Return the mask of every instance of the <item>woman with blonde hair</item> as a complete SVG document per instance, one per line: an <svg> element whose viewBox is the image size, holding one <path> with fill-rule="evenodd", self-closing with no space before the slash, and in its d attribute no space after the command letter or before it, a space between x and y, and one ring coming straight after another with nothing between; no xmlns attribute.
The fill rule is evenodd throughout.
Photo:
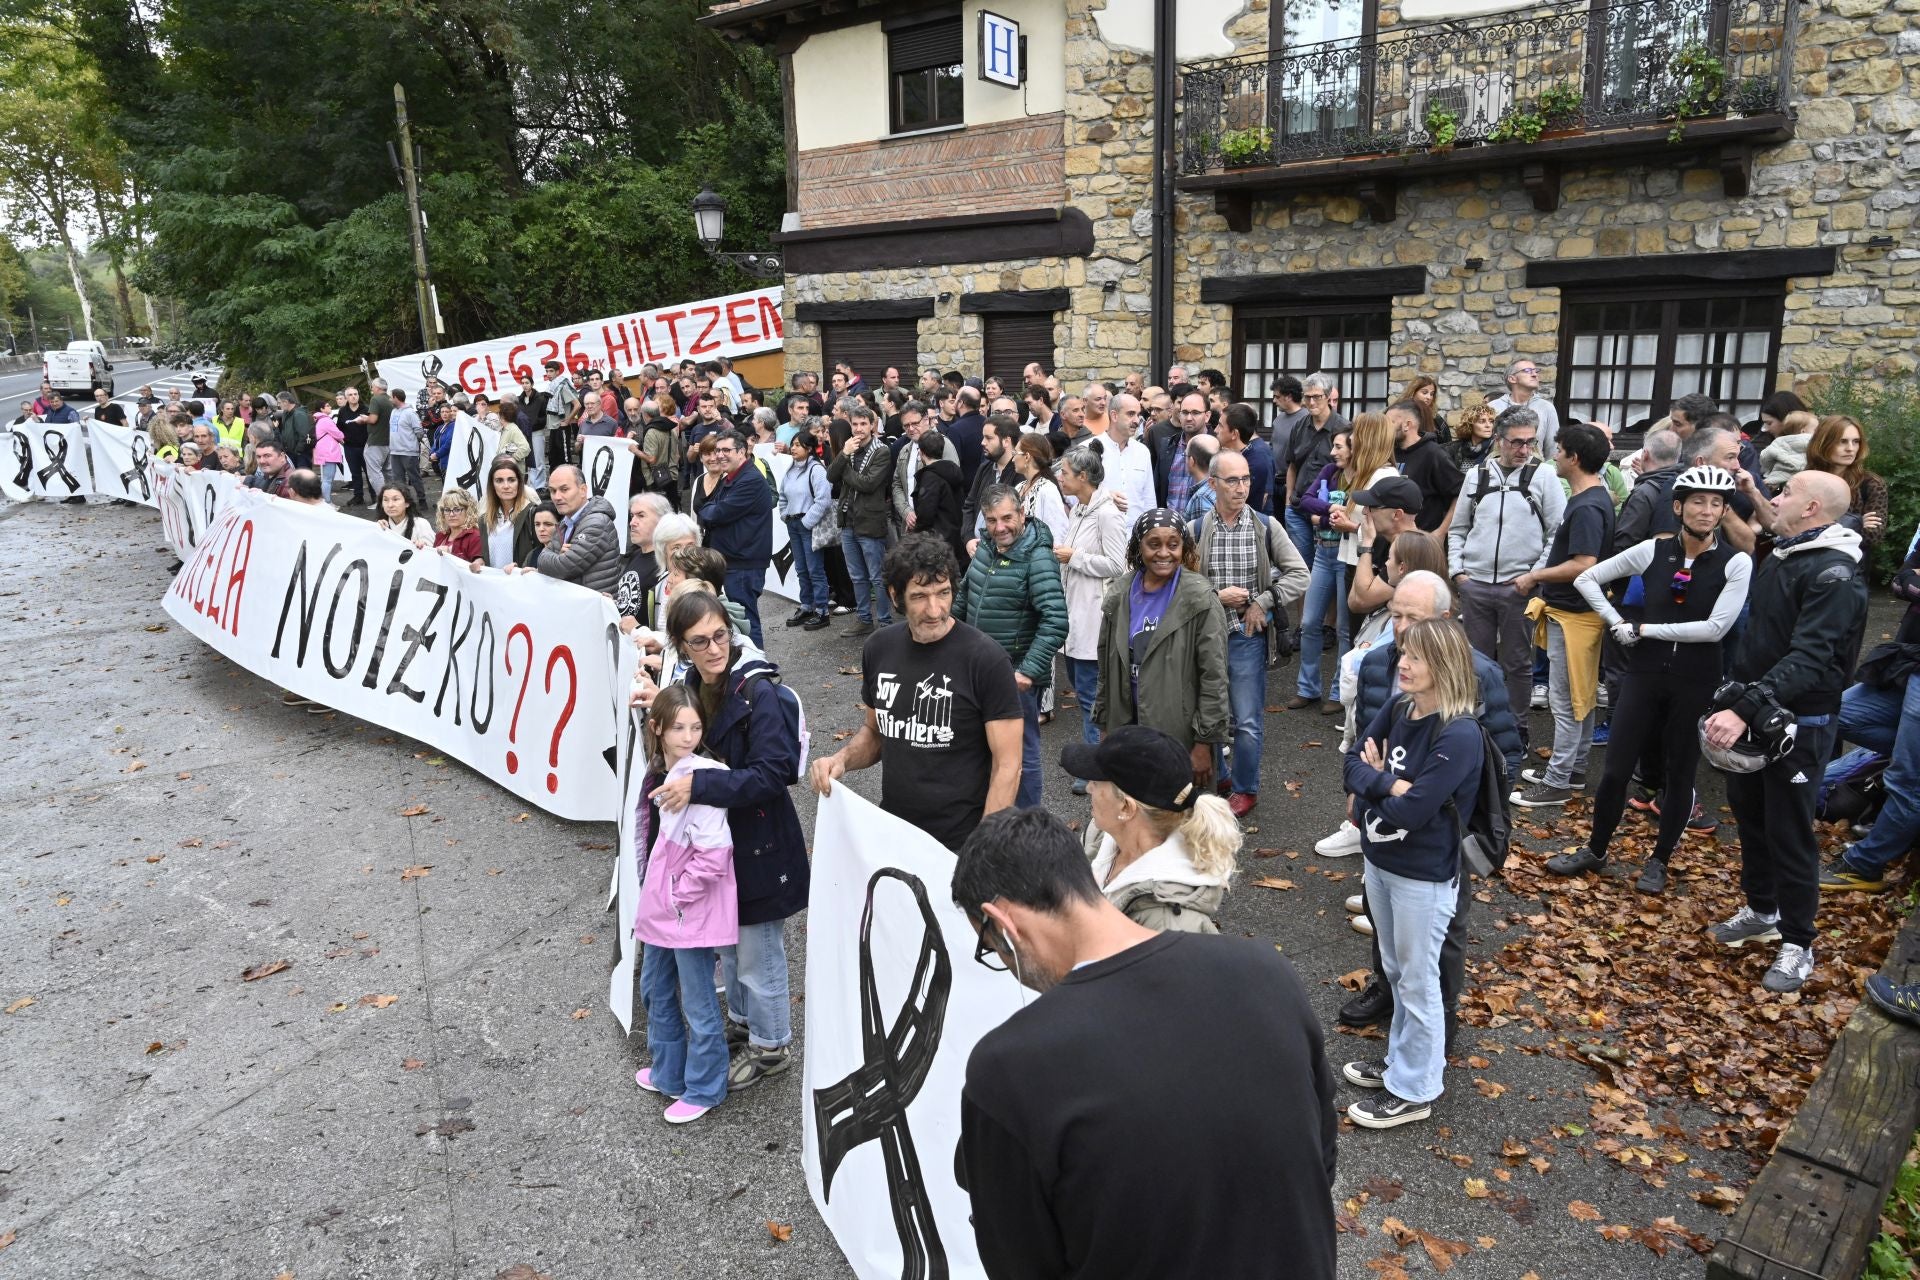
<svg viewBox="0 0 1920 1280"><path fill-rule="evenodd" d="M1444 1003L1441 995L1440 949L1457 904L1461 838L1479 799L1484 734L1475 716L1480 691L1465 630L1452 619L1433 618L1411 624L1396 634L1400 695L1387 703L1345 754L1344 774L1350 818L1361 831L1367 906L1380 946L1383 973L1394 1000L1384 1060L1348 1062L1341 1073L1354 1086L1380 1091L1378 1097L1349 1105L1347 1117L1361 1127L1383 1129L1431 1117L1433 1100L1441 1095L1446 1064Z"/></svg>
<svg viewBox="0 0 1920 1280"><path fill-rule="evenodd" d="M484 563L484 542L478 526L478 508L472 497L465 490L450 488L441 495L437 509L437 529L434 548L476 567Z"/></svg>
<svg viewBox="0 0 1920 1280"><path fill-rule="evenodd" d="M1329 523L1341 536L1337 559L1347 567L1347 586L1350 591L1358 558L1360 524L1359 509L1350 496L1371 487L1376 480L1398 472L1395 456L1395 434L1384 414L1362 414L1353 421L1349 463L1343 475L1342 487L1349 496L1347 503L1329 511Z"/></svg>
<svg viewBox="0 0 1920 1280"><path fill-rule="evenodd" d="M1218 934L1213 918L1228 887L1242 842L1242 830L1225 800L1193 781L1187 750L1171 735L1144 725L1120 727L1096 744L1075 743L1062 750L1061 763L1066 772L1089 787L1093 823L1103 834L1093 861L1094 876L1108 900L1136 923L1153 930Z"/></svg>

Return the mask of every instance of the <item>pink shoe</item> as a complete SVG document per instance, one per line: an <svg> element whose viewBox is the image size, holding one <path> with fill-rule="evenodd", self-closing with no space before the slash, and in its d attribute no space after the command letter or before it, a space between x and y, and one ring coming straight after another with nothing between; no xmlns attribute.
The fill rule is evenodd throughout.
<svg viewBox="0 0 1920 1280"><path fill-rule="evenodd" d="M692 1122L704 1116L711 1108L706 1106L691 1104L683 1100L676 1100L664 1111L664 1119L671 1124L683 1124Z"/></svg>
<svg viewBox="0 0 1920 1280"><path fill-rule="evenodd" d="M658 1085L653 1082L651 1068L642 1068L635 1073L635 1083L644 1090L658 1094L665 1093Z"/></svg>

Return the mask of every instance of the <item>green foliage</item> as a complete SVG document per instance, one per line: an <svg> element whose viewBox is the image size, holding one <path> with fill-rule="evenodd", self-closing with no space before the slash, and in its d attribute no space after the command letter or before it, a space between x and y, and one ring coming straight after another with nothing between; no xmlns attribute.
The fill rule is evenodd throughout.
<svg viewBox="0 0 1920 1280"><path fill-rule="evenodd" d="M1866 465L1887 482L1890 502L1888 525L1881 546L1877 576L1884 579L1901 563L1912 530L1920 520L1920 373L1884 376L1850 367L1810 390L1811 408L1820 415L1844 414L1863 424L1869 448Z"/></svg>
<svg viewBox="0 0 1920 1280"><path fill-rule="evenodd" d="M1678 91L1673 103L1673 113L1677 122L1668 135L1670 144L1683 140L1685 120L1713 115L1722 109L1726 78L1726 68L1723 59L1702 42L1690 41L1676 53L1669 70L1677 83Z"/></svg>
<svg viewBox="0 0 1920 1280"><path fill-rule="evenodd" d="M1423 123L1429 138L1428 146L1432 149L1451 147L1456 139L1460 122L1458 114L1437 103L1430 103L1425 114Z"/></svg>
<svg viewBox="0 0 1920 1280"><path fill-rule="evenodd" d="M1533 101L1513 103L1489 132L1487 140L1494 143L1509 142L1534 143L1549 128L1575 128L1580 124L1584 111L1584 100L1578 89L1558 82L1544 90Z"/></svg>
<svg viewBox="0 0 1920 1280"><path fill-rule="evenodd" d="M1546 117L1536 109L1516 104L1507 110L1489 132L1487 140L1492 143L1515 142L1531 143L1537 141L1546 127Z"/></svg>
<svg viewBox="0 0 1920 1280"><path fill-rule="evenodd" d="M1270 157L1273 140L1273 129L1263 126L1225 131L1219 138L1220 152L1228 165L1243 166L1258 162Z"/></svg>
<svg viewBox="0 0 1920 1280"><path fill-rule="evenodd" d="M1920 1134L1898 1173L1882 1215L1883 1230L1870 1246L1862 1280L1910 1280L1915 1274L1914 1258L1920 1251Z"/></svg>

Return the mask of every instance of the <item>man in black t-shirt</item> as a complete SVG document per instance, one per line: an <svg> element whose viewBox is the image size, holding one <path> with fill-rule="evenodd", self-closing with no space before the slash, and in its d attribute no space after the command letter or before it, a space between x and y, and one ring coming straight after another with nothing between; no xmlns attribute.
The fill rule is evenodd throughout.
<svg viewBox="0 0 1920 1280"><path fill-rule="evenodd" d="M903 539L884 557L882 575L896 611L905 621L881 628L866 641L862 655L864 724L838 753L813 761L810 778L819 795L829 795L834 779L879 762L882 766L880 808L921 828L947 847L956 850L985 815L1012 805L1021 776L1023 712L1007 651L980 631L952 617L953 587L959 573L951 549L935 534L914 534Z"/></svg>
<svg viewBox="0 0 1920 1280"><path fill-rule="evenodd" d="M1403 475L1418 485L1423 496L1423 506L1415 521L1418 529L1433 534L1444 545L1454 503L1463 485L1463 474L1439 441L1421 433L1421 420L1415 405L1404 402L1387 409L1386 417L1395 434L1395 459Z"/></svg>
<svg viewBox="0 0 1920 1280"><path fill-rule="evenodd" d="M94 407L90 414L93 420L125 427L127 421L124 407L113 402L107 389L103 387L95 387L94 392Z"/></svg>
<svg viewBox="0 0 1920 1280"><path fill-rule="evenodd" d="M1075 834L1054 814L1032 809L996 813L984 821L958 853L950 892L978 931L977 959L989 968L1009 970L1041 996L977 1041L969 1059L962 1096L957 1176L971 1197L973 1231L984 1270L994 1280L1075 1275L1111 1280L1155 1280L1175 1276L1330 1280L1337 1272L1332 1184L1336 1162L1333 1083L1320 1028L1292 966L1263 941L1149 931L1104 898ZM1117 789L1147 805L1174 810L1192 804L1192 785L1177 745L1169 762L1103 760ZM1261 1209L1245 1211L1255 1187Z"/></svg>
<svg viewBox="0 0 1920 1280"><path fill-rule="evenodd" d="M1575 577L1610 553L1616 519L1611 497L1599 475L1609 459L1610 444L1603 431L1577 422L1562 429L1554 464L1570 495L1549 550L1546 567L1522 575L1512 584L1523 596L1539 586L1539 600L1529 604L1528 615L1544 633L1550 663L1549 702L1555 728L1552 753L1545 770L1524 769L1511 800L1526 808L1564 805L1575 786L1584 786L1595 721L1600 651L1606 626L1573 585Z"/></svg>

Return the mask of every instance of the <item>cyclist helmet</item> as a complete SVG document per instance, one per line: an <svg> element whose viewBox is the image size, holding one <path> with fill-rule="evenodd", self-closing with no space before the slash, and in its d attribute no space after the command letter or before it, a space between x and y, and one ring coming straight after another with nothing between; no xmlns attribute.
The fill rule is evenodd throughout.
<svg viewBox="0 0 1920 1280"><path fill-rule="evenodd" d="M1675 478L1671 490L1673 500L1682 501L1692 493L1717 493L1727 499L1738 490L1735 477L1724 468L1710 465L1697 465L1687 469Z"/></svg>

